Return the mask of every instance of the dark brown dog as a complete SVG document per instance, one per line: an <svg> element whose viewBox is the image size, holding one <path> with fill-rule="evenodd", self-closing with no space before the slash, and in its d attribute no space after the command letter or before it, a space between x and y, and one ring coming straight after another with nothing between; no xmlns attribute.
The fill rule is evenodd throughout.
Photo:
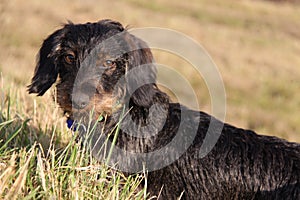
<svg viewBox="0 0 300 200"><path fill-rule="evenodd" d="M81 121L85 129L80 131L83 138L88 139L92 146L91 150L94 156L100 160L109 157L111 163L121 170L131 173L142 172L144 165L149 172L147 179L147 188L151 195L160 195L161 199L175 199L182 195L182 199L300 199L300 145L296 143L291 143L275 137L261 136L251 131L237 128L219 121L205 113L191 110L177 103L171 103L168 96L160 90L155 83L156 73L152 55L150 50L144 42L127 32L120 23L109 20L103 20L96 23L78 24L66 24L63 28L56 31L45 40L40 50L37 64L32 82L29 86L29 93L36 93L42 95L57 81L57 101L70 120ZM201 151L204 138L208 133L213 137L219 137L218 141L210 152ZM104 152L102 147L104 140L108 137L110 142L108 147L114 146L114 153L110 155ZM89 120L96 124L96 128L92 131L85 130L88 126ZM220 126L222 131L217 131Z"/></svg>

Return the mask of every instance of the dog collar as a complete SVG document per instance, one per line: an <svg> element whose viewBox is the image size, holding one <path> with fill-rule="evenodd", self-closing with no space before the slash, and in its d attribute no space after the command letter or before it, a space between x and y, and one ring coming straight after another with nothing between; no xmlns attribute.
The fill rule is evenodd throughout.
<svg viewBox="0 0 300 200"><path fill-rule="evenodd" d="M66 123L67 123L67 127L70 129L71 129L74 123L74 120L70 118L67 118Z"/></svg>
<svg viewBox="0 0 300 200"><path fill-rule="evenodd" d="M69 117L68 117L66 121L67 125L67 127L71 130L75 132L78 130L78 131L82 131L86 132L87 129L86 129L85 125L75 122L74 120ZM97 121L98 122L102 122L104 118L102 115L100 115Z"/></svg>
<svg viewBox="0 0 300 200"><path fill-rule="evenodd" d="M82 124L80 124L76 122L72 119L71 118L67 118L66 123L67 123L67 127L71 130L75 132L77 131L81 131L86 132L86 127Z"/></svg>

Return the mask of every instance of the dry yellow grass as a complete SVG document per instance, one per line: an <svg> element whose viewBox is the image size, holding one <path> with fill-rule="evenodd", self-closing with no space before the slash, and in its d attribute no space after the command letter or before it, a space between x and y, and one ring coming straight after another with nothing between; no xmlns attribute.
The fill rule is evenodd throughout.
<svg viewBox="0 0 300 200"><path fill-rule="evenodd" d="M26 86L29 82L33 72L36 54L43 39L68 20L79 23L107 18L112 18L134 27L145 27L149 26L170 28L189 35L204 46L218 66L224 80L227 96L227 114L226 121L245 128L251 128L261 133L280 136L293 141L300 141L300 117L299 113L300 101L300 31L300 7L292 4L282 4L278 5L270 2L252 1L192 0L187 2L183 1L156 0L152 1L143 0L113 1L78 0L72 1L44 0L46 1L32 0L25 1L17 0L1 0L0 33L0 69L6 88L18 88L20 95L24 97L27 108L24 112L32 113L34 97L26 97ZM200 77L193 77L191 67L182 60L159 52L155 52L157 62L173 66L180 70L191 80L201 102L201 108L209 112L210 103L206 87ZM47 118L54 119L53 112L47 112L49 116L41 116L37 114L36 120L43 124ZM37 100L49 105L49 96ZM49 124L54 120L48 120Z"/></svg>
<svg viewBox="0 0 300 200"><path fill-rule="evenodd" d="M262 134L276 135L292 141L300 142L300 56L300 6L292 4L276 4L267 1L201 0L180 1L160 0L129 0L125 1L67 0L63 1L55 0L0 0L0 199L137 199L146 199L144 191L138 191L138 185L143 180L142 176L124 178L122 173L113 171L93 160L75 141L71 131L66 128L65 119L57 105L52 101L51 92L47 92L41 99L27 94L25 86L29 84L35 65L35 57L44 38L68 20L79 23L107 18L112 18L132 27L160 27L174 29L191 37L204 46L217 65L223 78L227 95L227 112L226 121L243 128L250 128ZM189 80L200 102L200 109L210 112L211 103L207 87L202 79L188 62L173 54L158 50L153 50L157 63L171 66ZM177 83L179 89L182 83Z"/></svg>

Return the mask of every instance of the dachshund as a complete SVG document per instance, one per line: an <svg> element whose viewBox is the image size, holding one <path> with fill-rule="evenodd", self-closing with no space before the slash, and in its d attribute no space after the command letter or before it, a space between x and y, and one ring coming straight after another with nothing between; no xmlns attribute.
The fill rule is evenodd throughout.
<svg viewBox="0 0 300 200"><path fill-rule="evenodd" d="M39 51L37 63L31 83L28 87L29 92L42 96L52 85L56 85L56 101L67 116L68 124L73 130L80 131L79 135L90 145L92 155L101 162L105 160L114 167L128 174L141 173L147 171L145 186L150 195L163 199L300 199L300 144L290 142L276 137L259 135L252 131L238 128L223 122L206 113L190 109L179 103L172 102L169 96L161 90L156 82L156 65L150 49L146 43L132 34L118 22L106 19L94 23L76 24L69 22L46 38ZM203 148L207 133L218 141L214 144Z"/></svg>

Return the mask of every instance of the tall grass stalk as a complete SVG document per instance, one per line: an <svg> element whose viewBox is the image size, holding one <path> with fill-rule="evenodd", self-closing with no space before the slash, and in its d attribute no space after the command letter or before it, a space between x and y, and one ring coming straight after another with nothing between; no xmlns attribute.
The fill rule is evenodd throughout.
<svg viewBox="0 0 300 200"><path fill-rule="evenodd" d="M40 116L48 116L49 108L45 108L44 103L46 102L33 101L29 98L22 99L25 95L16 95L21 90L1 87L1 94L5 95L5 100L1 102L0 125L0 199L112 199L116 200L121 199L146 199L145 190L140 185L144 179L143 175L133 175L128 177L120 172L113 170L108 166L95 160L91 155L87 147L75 139L78 133L72 133L58 122L51 119L40 118ZM24 113L25 108L23 106L36 108L32 112L37 114ZM39 124L38 121L43 122L51 122L54 124ZM63 140L62 137L67 135L69 140ZM39 112L44 112L38 116ZM37 117L36 121L32 120Z"/></svg>

